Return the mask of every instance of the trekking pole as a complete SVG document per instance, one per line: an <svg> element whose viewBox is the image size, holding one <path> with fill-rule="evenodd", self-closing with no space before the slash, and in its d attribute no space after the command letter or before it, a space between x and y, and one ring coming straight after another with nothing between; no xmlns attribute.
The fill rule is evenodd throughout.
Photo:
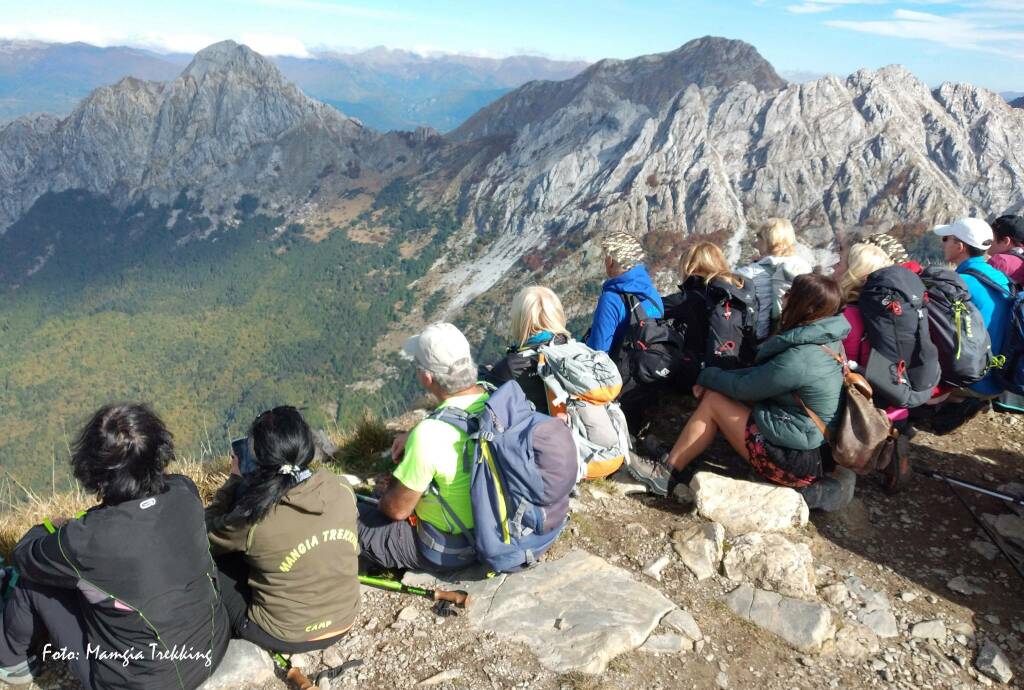
<svg viewBox="0 0 1024 690"><path fill-rule="evenodd" d="M355 494L357 501L361 501L373 505L379 505L379 499L364 494L356 493Z"/></svg>
<svg viewBox="0 0 1024 690"><path fill-rule="evenodd" d="M358 575L360 583L372 587L384 590L423 597L435 601L444 601L452 603L457 607L463 608L470 603L471 597L464 591L458 590L452 591L437 589L428 589L405 585L397 581L363 575Z"/></svg>
<svg viewBox="0 0 1024 690"><path fill-rule="evenodd" d="M978 485L931 469L914 466L913 470L924 476L974 491L1018 506L1024 509L1024 497L1015 496Z"/></svg>
<svg viewBox="0 0 1024 690"><path fill-rule="evenodd" d="M273 653L272 657L275 663L285 674L285 681L295 686L296 690L314 690L319 687L320 681L324 679L331 680L345 672L363 665L363 661L359 659L350 660L338 666L327 669L318 673L311 679L300 669L291 663L291 655L286 655L279 653Z"/></svg>
<svg viewBox="0 0 1024 690"><path fill-rule="evenodd" d="M982 529L1020 578L1024 581L1024 571L1014 556L1010 554L1005 543L999 535L977 515L961 494L956 490L955 486L963 483L937 472L932 475L925 475L942 480L975 521L978 526Z"/></svg>

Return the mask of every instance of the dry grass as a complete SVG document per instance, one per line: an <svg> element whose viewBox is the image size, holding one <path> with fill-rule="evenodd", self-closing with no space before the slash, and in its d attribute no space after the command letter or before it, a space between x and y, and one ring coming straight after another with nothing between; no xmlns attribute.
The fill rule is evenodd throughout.
<svg viewBox="0 0 1024 690"><path fill-rule="evenodd" d="M96 504L96 498L78 489L52 493L44 495L31 490L9 476L0 480L0 556L7 559L20 538L26 531L46 518L54 518L72 516ZM204 501L207 502L226 479L230 462L225 456L209 464L191 458L179 459L169 467L169 471L187 476L196 484Z"/></svg>
<svg viewBox="0 0 1024 690"><path fill-rule="evenodd" d="M367 410L351 429L346 431L338 430L331 434L331 440L338 448L331 460L336 469L366 478L389 470L391 466L390 457L382 454L390 450L395 434L388 428L383 420Z"/></svg>

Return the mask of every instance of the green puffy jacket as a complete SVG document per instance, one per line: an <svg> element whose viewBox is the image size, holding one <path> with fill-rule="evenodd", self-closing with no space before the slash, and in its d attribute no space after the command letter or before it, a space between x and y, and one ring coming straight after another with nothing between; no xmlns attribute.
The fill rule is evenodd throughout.
<svg viewBox="0 0 1024 690"><path fill-rule="evenodd" d="M843 392L842 370L834 359L819 346L824 345L838 353L842 347L841 342L851 329L844 316L834 316L786 331L768 339L759 349L755 366L745 369L727 371L716 368L702 370L697 383L741 402L752 403L755 422L766 440L777 446L800 450L819 448L825 441L819 430L792 396L794 392L830 426L840 408Z"/></svg>

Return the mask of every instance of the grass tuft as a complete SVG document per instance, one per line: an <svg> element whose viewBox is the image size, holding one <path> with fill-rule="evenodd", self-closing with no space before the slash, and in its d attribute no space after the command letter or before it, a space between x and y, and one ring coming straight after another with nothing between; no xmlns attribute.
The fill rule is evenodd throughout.
<svg viewBox="0 0 1024 690"><path fill-rule="evenodd" d="M96 499L79 488L44 495L28 489L11 476L0 477L0 556L8 560L13 549L24 533L47 518L69 517L96 504ZM214 493L226 480L229 469L229 461L226 456L211 462L202 462L193 458L178 459L168 468L169 472L188 476L196 485L205 504Z"/></svg>
<svg viewBox="0 0 1024 690"><path fill-rule="evenodd" d="M382 419L365 409L363 414L350 431L338 433L332 440L337 447L337 451L331 459L339 470L365 478L388 471L392 468L389 451L395 436Z"/></svg>

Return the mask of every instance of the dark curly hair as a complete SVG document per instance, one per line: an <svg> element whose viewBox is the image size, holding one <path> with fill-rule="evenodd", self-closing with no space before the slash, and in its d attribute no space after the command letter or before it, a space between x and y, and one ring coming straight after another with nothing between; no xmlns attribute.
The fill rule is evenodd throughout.
<svg viewBox="0 0 1024 690"><path fill-rule="evenodd" d="M298 482L294 474L282 474L279 469L286 464L302 470L306 468L316 456L316 446L313 434L297 408L289 406L280 406L264 412L255 419L249 431L257 469L244 477L239 496L232 508L232 518L250 525L256 524L265 517Z"/></svg>
<svg viewBox="0 0 1024 690"><path fill-rule="evenodd" d="M157 494L165 489L165 469L174 458L173 437L157 414L145 404L119 403L105 406L96 411L80 432L74 444L71 462L74 476L88 492L97 494L105 504L114 504Z"/></svg>

